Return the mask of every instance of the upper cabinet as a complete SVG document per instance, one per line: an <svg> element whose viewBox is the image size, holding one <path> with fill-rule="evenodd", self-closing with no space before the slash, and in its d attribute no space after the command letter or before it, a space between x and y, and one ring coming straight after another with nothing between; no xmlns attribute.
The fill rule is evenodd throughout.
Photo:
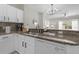
<svg viewBox="0 0 79 59"><path fill-rule="evenodd" d="M7 6L9 5L4 4L0 4L0 22L4 22L7 21Z"/></svg>
<svg viewBox="0 0 79 59"><path fill-rule="evenodd" d="M16 22L17 21L16 16L16 11L17 9L13 7L8 5L7 9L8 21L11 22Z"/></svg>
<svg viewBox="0 0 79 59"><path fill-rule="evenodd" d="M0 22L12 22L19 23L23 23L23 11L19 9L6 4L0 4Z"/></svg>
<svg viewBox="0 0 79 59"><path fill-rule="evenodd" d="M17 22L19 23L23 23L23 11L19 9L17 9Z"/></svg>
<svg viewBox="0 0 79 59"><path fill-rule="evenodd" d="M2 17L3 15L2 16L3 12L3 9L1 4L0 7L1 8L0 11L0 21L3 21Z"/></svg>

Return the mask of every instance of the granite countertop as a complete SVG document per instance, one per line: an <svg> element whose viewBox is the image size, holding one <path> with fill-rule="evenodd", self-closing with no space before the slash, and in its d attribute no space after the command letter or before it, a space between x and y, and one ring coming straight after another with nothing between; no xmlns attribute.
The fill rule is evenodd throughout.
<svg viewBox="0 0 79 59"><path fill-rule="evenodd" d="M43 34L34 34L22 33L24 35L31 36L29 37L34 37L40 39L49 41L58 43L71 45L75 45L75 46L79 45L79 41L75 40L72 36L72 39L68 38L63 38L51 36Z"/></svg>
<svg viewBox="0 0 79 59"><path fill-rule="evenodd" d="M72 45L76 46L79 45L79 39L75 37L67 37L69 36L61 37L53 36L41 33L41 34L36 33L38 34L29 33L17 32L10 32L12 33L7 33L10 34L15 33L23 35L32 37L44 40L48 41L53 42L64 44ZM6 35L8 34L6 33L0 33L0 35Z"/></svg>
<svg viewBox="0 0 79 59"><path fill-rule="evenodd" d="M46 29L48 30L59 31L68 31L75 32L79 32L79 30L75 30L67 29Z"/></svg>

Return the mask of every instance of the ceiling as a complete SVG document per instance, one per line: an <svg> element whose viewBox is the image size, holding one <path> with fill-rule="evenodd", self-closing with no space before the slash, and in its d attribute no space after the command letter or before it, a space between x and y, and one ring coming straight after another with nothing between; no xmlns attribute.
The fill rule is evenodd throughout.
<svg viewBox="0 0 79 59"><path fill-rule="evenodd" d="M79 14L79 4L54 4L54 8L56 8L63 11L67 11L65 12L69 15L74 14ZM40 12L45 12L49 9L50 5L51 4L25 4L27 5L34 10Z"/></svg>
<svg viewBox="0 0 79 59"><path fill-rule="evenodd" d="M24 10L24 4L8 4L14 7L18 8L22 10Z"/></svg>
<svg viewBox="0 0 79 59"><path fill-rule="evenodd" d="M54 8L56 8L63 11L66 11L66 13L71 14L79 14L79 4L54 4ZM25 4L25 6L28 6L32 9L39 12L48 12L46 11L50 8L50 4ZM24 10L24 5L22 4L9 4L20 9Z"/></svg>
<svg viewBox="0 0 79 59"><path fill-rule="evenodd" d="M56 8L63 11L67 11L65 12L70 15L73 14L79 14L79 4L54 4L54 8ZM44 12L42 13L46 12L48 12L46 11L50 8L50 4L25 4L25 6L28 6L32 9L38 12ZM24 10L24 5L22 4L9 4L20 9Z"/></svg>

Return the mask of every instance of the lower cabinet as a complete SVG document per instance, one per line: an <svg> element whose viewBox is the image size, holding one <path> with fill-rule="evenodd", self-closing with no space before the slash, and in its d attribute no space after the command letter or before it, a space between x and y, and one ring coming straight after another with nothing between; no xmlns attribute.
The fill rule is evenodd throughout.
<svg viewBox="0 0 79 59"><path fill-rule="evenodd" d="M7 47L6 45L8 52L9 53L10 53L14 51L15 49L15 34L9 34L7 39L5 43L6 43Z"/></svg>
<svg viewBox="0 0 79 59"><path fill-rule="evenodd" d="M21 54L30 54L34 53L34 38L32 37L21 35L18 34L17 37L17 42L16 43L17 47L16 45L16 50Z"/></svg>
<svg viewBox="0 0 79 59"><path fill-rule="evenodd" d="M9 36L11 39L4 39L4 40L0 41L1 43L0 43L0 52L2 52L2 53L7 53L13 50L15 50L18 51L20 54L75 54L76 53L76 54L78 53L79 54L79 46L67 45L65 44L56 43L56 42L45 41L47 40L37 39L38 38L30 37L30 36L20 35L20 34L17 34L12 37L12 35L11 36ZM8 51L8 52L6 52L6 50ZM14 36L16 37L14 38ZM14 40L16 40L14 41ZM5 50L5 49L7 49ZM13 49L11 50L11 49ZM11 37L12 37L12 38ZM1 40L1 39L0 39ZM5 40L5 41L4 41ZM6 42L6 43L5 43ZM12 42L13 42L13 43ZM4 43L4 44L3 44Z"/></svg>
<svg viewBox="0 0 79 59"><path fill-rule="evenodd" d="M5 36L0 36L0 54L7 54L15 50L14 41L13 35L3 35Z"/></svg>
<svg viewBox="0 0 79 59"><path fill-rule="evenodd" d="M11 52L16 50L17 51L21 54L77 54L78 53L79 55L79 46L68 45L57 43L44 40L35 38L33 37L23 35L17 34L10 34L8 35L4 35L0 36L0 54L6 54L11 53Z"/></svg>
<svg viewBox="0 0 79 59"><path fill-rule="evenodd" d="M15 44L16 42L15 48L16 46L16 52L17 50L20 54L24 54L24 42L23 44L24 40L24 37L22 35L16 34L16 40Z"/></svg>
<svg viewBox="0 0 79 59"><path fill-rule="evenodd" d="M33 37L21 35L18 34L16 37L17 37L16 42L16 47L17 49L16 50L21 54L66 54L67 52L66 45L61 44L47 41L46 40L38 39Z"/></svg>
<svg viewBox="0 0 79 59"><path fill-rule="evenodd" d="M79 46L72 46L74 45L70 46L72 45L67 45L67 54L79 54Z"/></svg>
<svg viewBox="0 0 79 59"><path fill-rule="evenodd" d="M45 54L54 53L54 50L51 49L51 45L44 42L44 41L37 39L39 40L35 40L35 53L38 54Z"/></svg>
<svg viewBox="0 0 79 59"><path fill-rule="evenodd" d="M51 42L44 40L37 39L36 41L35 39L35 53L38 54L62 54L66 53L66 47L67 46L56 43Z"/></svg>
<svg viewBox="0 0 79 59"><path fill-rule="evenodd" d="M30 54L34 54L35 42L34 38L35 40L35 38L27 36L25 36L25 53Z"/></svg>
<svg viewBox="0 0 79 59"><path fill-rule="evenodd" d="M8 43L7 44L8 40L7 42L8 38L9 37L1 36L0 37L0 54L2 54L6 53L4 54L8 53L9 53L8 47L7 49Z"/></svg>

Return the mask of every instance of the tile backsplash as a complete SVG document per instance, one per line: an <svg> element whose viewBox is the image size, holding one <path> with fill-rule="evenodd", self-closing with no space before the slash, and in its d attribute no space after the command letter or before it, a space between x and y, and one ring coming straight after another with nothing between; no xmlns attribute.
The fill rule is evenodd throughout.
<svg viewBox="0 0 79 59"><path fill-rule="evenodd" d="M6 22L0 22L0 33L3 32L5 32L4 29L6 26L10 26L11 27L11 31L16 31L16 23L12 23Z"/></svg>

